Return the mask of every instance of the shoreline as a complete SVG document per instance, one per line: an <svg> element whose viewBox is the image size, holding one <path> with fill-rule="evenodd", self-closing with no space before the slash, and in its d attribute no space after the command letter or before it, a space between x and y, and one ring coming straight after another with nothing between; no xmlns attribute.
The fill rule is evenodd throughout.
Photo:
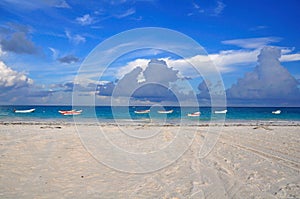
<svg viewBox="0 0 300 199"><path fill-rule="evenodd" d="M214 121L208 122L210 121L189 121L185 120L181 123L175 122L162 122L158 120L153 121L147 120L120 120L115 121L109 120L96 121L86 120L75 121L70 120L66 120L60 121L62 120L40 119L35 120L0 120L0 125L81 125L96 126L100 125L101 126L105 125L112 126L138 126L142 125L153 126L197 126L201 127L214 126L221 126L225 127L238 126L261 126L265 125L266 126L300 126L300 121L296 120L238 120L226 120L223 122Z"/></svg>

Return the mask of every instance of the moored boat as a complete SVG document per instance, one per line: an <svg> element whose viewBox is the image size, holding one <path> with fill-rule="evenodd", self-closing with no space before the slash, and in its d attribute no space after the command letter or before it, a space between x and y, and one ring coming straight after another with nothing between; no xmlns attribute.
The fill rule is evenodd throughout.
<svg viewBox="0 0 300 199"><path fill-rule="evenodd" d="M12 112L19 113L30 113L35 111L34 107L33 109L21 110L15 110Z"/></svg>
<svg viewBox="0 0 300 199"><path fill-rule="evenodd" d="M169 114L173 113L173 110L159 110L158 113L163 114Z"/></svg>
<svg viewBox="0 0 300 199"><path fill-rule="evenodd" d="M226 114L227 112L227 110L224 110L220 111L214 111L215 114Z"/></svg>
<svg viewBox="0 0 300 199"><path fill-rule="evenodd" d="M191 113L187 114L187 116L192 117L199 117L201 113L199 112L193 112L195 113Z"/></svg>
<svg viewBox="0 0 300 199"><path fill-rule="evenodd" d="M57 112L61 113L61 114L66 116L71 115L78 115L82 113L82 110L77 110L79 111L75 110L60 110Z"/></svg>
<svg viewBox="0 0 300 199"><path fill-rule="evenodd" d="M272 114L280 114L281 112L281 110L275 110L277 111L272 111Z"/></svg>
<svg viewBox="0 0 300 199"><path fill-rule="evenodd" d="M148 110L139 110L133 111L137 114L145 114L150 112L149 108Z"/></svg>

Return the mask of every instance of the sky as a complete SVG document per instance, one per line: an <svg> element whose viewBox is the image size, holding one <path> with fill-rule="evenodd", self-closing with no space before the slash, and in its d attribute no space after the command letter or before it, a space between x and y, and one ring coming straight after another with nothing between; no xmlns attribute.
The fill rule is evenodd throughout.
<svg viewBox="0 0 300 199"><path fill-rule="evenodd" d="M0 8L0 105L29 104L64 105L72 103L73 88L78 91L83 104L91 99L98 105L110 105L114 98L114 103L119 105L150 104L157 103L166 104L191 104L191 99L196 99L200 105L211 105L225 96L227 105L232 106L300 106L300 28L298 20L300 16L300 2L296 0L277 1L265 0L201 0L172 1L146 0L81 1L77 0L29 0L25 1L9 0L1 0ZM200 47L190 48L188 42L196 42ZM111 57L120 55L109 62L105 62L105 57ZM124 46L132 51L120 54ZM129 30L140 28L137 35ZM148 33L142 28L152 27ZM103 42L109 44L110 49L104 47ZM88 69L88 63L96 65ZM134 50L133 46L143 48Z"/></svg>

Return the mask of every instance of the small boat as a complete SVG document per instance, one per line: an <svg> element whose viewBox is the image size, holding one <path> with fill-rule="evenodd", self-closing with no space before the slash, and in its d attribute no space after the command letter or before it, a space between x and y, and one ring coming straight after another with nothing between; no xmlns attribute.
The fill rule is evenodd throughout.
<svg viewBox="0 0 300 199"><path fill-rule="evenodd" d="M277 111L272 111L272 114L280 114L281 112L281 110L275 110Z"/></svg>
<svg viewBox="0 0 300 199"><path fill-rule="evenodd" d="M59 110L58 112L62 114L70 112L73 112L77 110L74 109L72 110Z"/></svg>
<svg viewBox="0 0 300 199"><path fill-rule="evenodd" d="M35 111L34 107L33 109L23 110L15 110L12 112L19 113L30 113Z"/></svg>
<svg viewBox="0 0 300 199"><path fill-rule="evenodd" d="M139 110L133 111L137 114L145 114L150 112L150 109L146 110Z"/></svg>
<svg viewBox="0 0 300 199"><path fill-rule="evenodd" d="M61 113L61 114L66 116L71 115L78 115L82 113L82 110L77 110L79 111L75 110L60 110L57 112Z"/></svg>
<svg viewBox="0 0 300 199"><path fill-rule="evenodd" d="M169 114L173 113L173 110L161 110L159 111L158 112L158 113L163 114Z"/></svg>
<svg viewBox="0 0 300 199"><path fill-rule="evenodd" d="M201 113L199 112L193 112L195 113L191 113L187 114L187 116L192 117L199 117Z"/></svg>
<svg viewBox="0 0 300 199"><path fill-rule="evenodd" d="M215 114L226 114L227 112L227 110L224 110L220 111L214 111Z"/></svg>

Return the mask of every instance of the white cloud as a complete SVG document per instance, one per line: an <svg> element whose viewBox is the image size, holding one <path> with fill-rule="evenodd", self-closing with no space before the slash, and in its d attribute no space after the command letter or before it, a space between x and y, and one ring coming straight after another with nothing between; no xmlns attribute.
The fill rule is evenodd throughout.
<svg viewBox="0 0 300 199"><path fill-rule="evenodd" d="M161 60L152 59L147 65L145 69L138 67L133 68L132 70L128 72L118 81L116 83L110 82L104 85L99 86L99 95L118 97L126 97L130 98L161 102L162 101L166 102L167 101L172 102L176 101L176 97L180 101L184 99L192 99L190 95L193 93L192 89L189 85L185 79L180 79L178 75L178 71L170 67L168 67L165 61ZM144 81L139 81L139 76L142 74Z"/></svg>
<svg viewBox="0 0 300 199"><path fill-rule="evenodd" d="M196 55L196 56L184 59L177 59L163 58L163 60L165 60L169 66L179 71L183 78L184 77L196 77L200 76L199 72L203 74L211 73L216 71L217 70L220 72L227 72L229 68L224 67L224 65L220 65L218 66L212 61L214 61L210 56L204 55Z"/></svg>
<svg viewBox="0 0 300 199"><path fill-rule="evenodd" d="M82 35L75 34L77 35L72 35L69 31L65 31L66 37L68 38L70 42L75 44L77 45L81 43L85 43L86 40L85 37L80 36Z"/></svg>
<svg viewBox="0 0 300 199"><path fill-rule="evenodd" d="M194 3L193 4L194 9L196 9L198 13L204 13L205 11L205 10L201 8L198 4Z"/></svg>
<svg viewBox="0 0 300 199"><path fill-rule="evenodd" d="M18 88L25 87L29 85L33 84L33 80L29 78L24 74L13 70L4 63L5 62L0 61L0 88L4 89L9 88L9 89L14 88Z"/></svg>
<svg viewBox="0 0 300 199"><path fill-rule="evenodd" d="M223 2L224 1L220 0L218 1L217 1L215 6L213 7L203 7L198 4L199 3L192 2L193 11L188 13L187 15L190 16L196 15L200 13L201 14L207 14L207 15L215 17L221 15L224 10L226 6Z"/></svg>
<svg viewBox="0 0 300 199"><path fill-rule="evenodd" d="M221 72L230 72L232 69L229 67L231 66L239 64L247 64L256 62L257 56L259 54L259 50L257 49L255 50L250 51L246 50L233 50L221 51L217 54L210 54L209 56L213 62L214 62L218 69L224 69L219 71Z"/></svg>
<svg viewBox="0 0 300 199"><path fill-rule="evenodd" d="M59 54L58 50L55 49L51 47L48 47L51 52L52 52L52 56L53 60L56 60L58 56L58 52Z"/></svg>
<svg viewBox="0 0 300 199"><path fill-rule="evenodd" d="M209 56L216 66L220 72L224 73L232 71L234 69L230 66L239 65L243 65L257 62L257 57L260 53L260 49L256 49L252 50L233 50L221 51L217 54L210 54ZM287 53L291 53L291 50L286 49L282 51L282 55L279 60L282 62L285 62L300 61L300 53L291 54L287 54Z"/></svg>
<svg viewBox="0 0 300 199"><path fill-rule="evenodd" d="M81 17L77 17L76 20L79 24L84 26L85 25L89 25L93 23L94 21L94 19L88 14L86 14Z"/></svg>
<svg viewBox="0 0 300 199"><path fill-rule="evenodd" d="M172 59L168 57L163 57L158 59L165 61L168 67L172 68L179 71L178 75L180 78L189 77L199 77L201 73L205 74L214 72L217 70L220 72L229 72L230 68L223 65L216 66L214 65L212 57L205 55L196 55L196 56L184 59ZM110 74L115 74L115 75L118 79L122 78L125 74L137 67L141 67L144 71L145 70L149 63L150 59L135 59L135 60L128 62L126 65L119 67L113 71L110 71ZM143 79L139 79L140 81ZM213 58L215 58L214 55Z"/></svg>
<svg viewBox="0 0 300 199"><path fill-rule="evenodd" d="M221 42L224 44L233 45L244 48L251 49L261 48L271 43L278 42L282 39L281 38L275 37L261 37L259 38L250 38L242 39L226 40Z"/></svg>
<svg viewBox="0 0 300 199"><path fill-rule="evenodd" d="M287 69L280 65L279 59L281 55L280 49L275 47L264 47L260 52L258 59L258 63L256 67L252 72L246 73L244 77L238 80L236 84L233 84L231 88L228 90L227 95L230 99L249 100L264 100L270 103L269 106L272 103L294 103L295 99L299 104L300 92L298 88L299 82L289 73Z"/></svg>
<svg viewBox="0 0 300 199"><path fill-rule="evenodd" d="M135 14L136 10L133 8L131 8L127 10L122 13L116 14L113 16L119 19L122 18L124 18L131 15Z"/></svg>
<svg viewBox="0 0 300 199"><path fill-rule="evenodd" d="M281 62L285 62L296 61L300 61L300 53L298 53L294 54L282 55L282 57L280 59Z"/></svg>
<svg viewBox="0 0 300 199"><path fill-rule="evenodd" d="M217 1L217 6L214 8L212 16L217 16L221 14L226 6L222 1Z"/></svg>
<svg viewBox="0 0 300 199"><path fill-rule="evenodd" d="M132 71L133 69L137 67L141 67L144 71L147 66L150 60L148 59L136 59L136 60L128 62L126 65L117 69L116 77L117 79L121 79L124 75L128 73L128 71Z"/></svg>
<svg viewBox="0 0 300 199"><path fill-rule="evenodd" d="M163 57L159 60L164 60L168 66L173 68L179 71L179 77L199 77L199 69L201 73L209 73L217 71L222 73L226 73L234 71L234 66L239 65L244 65L253 64L257 62L257 57L260 53L260 49L255 49L253 50L233 50L221 51L217 54L203 55L196 55L196 56L184 59L172 59L168 57ZM150 59L137 59L129 62L124 66L119 67L116 71L111 71L111 74L115 74L118 79L122 78L124 75L138 66L145 70ZM290 54L292 49L287 49L282 50L282 55L279 60L282 62L300 61L300 53ZM193 62L194 66L190 64ZM193 67L197 67L198 71L197 69Z"/></svg>
<svg viewBox="0 0 300 199"><path fill-rule="evenodd" d="M60 8L71 8L71 6L64 0L59 0L55 5L55 7Z"/></svg>

